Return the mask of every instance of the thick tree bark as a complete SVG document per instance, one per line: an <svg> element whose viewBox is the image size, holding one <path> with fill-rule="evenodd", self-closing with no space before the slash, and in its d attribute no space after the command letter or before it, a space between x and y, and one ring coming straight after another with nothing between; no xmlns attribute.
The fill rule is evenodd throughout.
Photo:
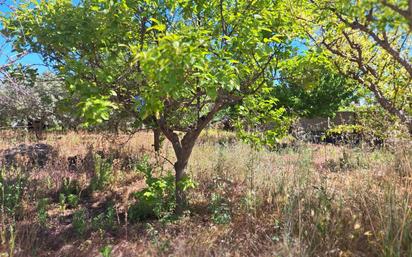
<svg viewBox="0 0 412 257"><path fill-rule="evenodd" d="M176 162L174 163L175 175L175 195L176 207L175 212L177 215L181 215L185 209L187 205L185 193L181 185L181 181L186 177L185 171L195 143L199 133L189 132L180 140L179 135L172 130L166 127L162 121L158 121L159 127L168 140L172 143L176 158Z"/></svg>

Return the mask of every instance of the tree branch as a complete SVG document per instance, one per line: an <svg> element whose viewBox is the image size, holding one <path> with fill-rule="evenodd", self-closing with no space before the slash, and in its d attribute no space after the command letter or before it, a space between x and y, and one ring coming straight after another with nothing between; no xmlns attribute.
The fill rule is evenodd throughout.
<svg viewBox="0 0 412 257"><path fill-rule="evenodd" d="M395 5L390 3L386 0L381 0L380 2L385 6L391 9L396 12L402 16L406 19L407 19L410 24L410 27L412 31L412 0L409 0L408 6L408 10L401 9L401 8Z"/></svg>

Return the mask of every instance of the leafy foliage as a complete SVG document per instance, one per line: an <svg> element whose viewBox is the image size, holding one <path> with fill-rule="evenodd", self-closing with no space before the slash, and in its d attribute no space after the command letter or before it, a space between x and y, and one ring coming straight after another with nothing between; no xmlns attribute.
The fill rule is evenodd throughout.
<svg viewBox="0 0 412 257"><path fill-rule="evenodd" d="M15 77L11 80L3 80L0 89L0 122L4 125L11 125L27 121L28 119L41 121L50 125L70 125L76 123L76 119L69 116L74 113L67 109L67 113L62 111L62 102L68 97L68 93L61 82L53 74L46 74L29 79L29 75L27 70L20 70L18 74L14 73L10 75Z"/></svg>
<svg viewBox="0 0 412 257"><path fill-rule="evenodd" d="M94 157L94 164L95 162L94 171L95 175L92 180L90 186L90 188L92 191L105 189L108 185L109 186L114 179L113 172L113 167L112 160L110 159L106 159L97 154Z"/></svg>
<svg viewBox="0 0 412 257"><path fill-rule="evenodd" d="M13 216L19 216L19 209L22 208L22 200L23 194L27 185L27 179L21 172L15 171L16 175L14 179L8 179L6 175L9 175L5 168L1 167L0 170L0 201L2 216L7 214Z"/></svg>
<svg viewBox="0 0 412 257"><path fill-rule="evenodd" d="M85 233L87 229L87 215L86 210L82 208L83 209L77 210L77 211L73 213L73 217L72 224L74 230L79 236L83 236Z"/></svg>
<svg viewBox="0 0 412 257"><path fill-rule="evenodd" d="M147 187L140 191L135 193L135 195L137 202L133 207L129 209L129 216L131 220L142 220L155 217L166 220L172 217L174 213L175 203L175 180L174 175L170 172L162 176L154 177L153 168L149 162L147 157L145 157L138 166L138 170L144 174ZM180 181L178 186L182 187L184 191L195 187L195 183L189 178L185 178L184 180Z"/></svg>
<svg viewBox="0 0 412 257"><path fill-rule="evenodd" d="M267 89L264 94L257 96L251 96L244 99L241 105L238 106L237 115L237 122L236 126L241 139L257 147L264 146L271 148L275 146L279 138L286 134L289 126L292 120L286 113L286 109L282 107L278 108L278 100L272 96L273 90Z"/></svg>
<svg viewBox="0 0 412 257"><path fill-rule="evenodd" d="M357 94L358 85L338 72L324 52L320 51L308 51L302 55L298 55L285 62L282 64L281 79L274 88L273 96L279 99L279 103L277 105L286 108L292 114L302 117L324 117L331 116L341 108L347 106L353 101L357 101L359 97Z"/></svg>
<svg viewBox="0 0 412 257"><path fill-rule="evenodd" d="M91 226L94 229L104 230L107 229L109 230L114 228L115 224L116 215L116 211L113 206L114 205L109 205L107 209L105 211L94 217L93 217Z"/></svg>
<svg viewBox="0 0 412 257"><path fill-rule="evenodd" d="M12 14L13 18L4 20L5 32L11 36L16 36L15 47L17 51L27 50L32 52L41 54L47 64L53 67L59 77L64 78L65 83L72 93L72 98L78 99L79 104L77 108L87 124L93 124L107 120L118 106L117 113L132 112L131 96L136 95L136 81L133 77L133 67L129 67L131 56L125 45L132 42L136 43L140 42L140 35L134 32L140 30L140 21L135 14L139 9L138 3L133 3L129 1L100 1L96 0L82 1L77 5L68 0L62 1L23 1Z"/></svg>
<svg viewBox="0 0 412 257"><path fill-rule="evenodd" d="M412 93L411 81L412 75L412 58L410 54L412 39L410 32L412 20L405 9L409 5L406 0L402 1L378 1L370 0L353 2L353 1L341 0L337 1L309 1L300 9L301 13L297 15L301 28L311 35L312 40L315 45L324 49L338 71L343 75L359 83L367 93L372 94L374 101L380 105L389 113L395 116L412 131L412 112L410 104Z"/></svg>
<svg viewBox="0 0 412 257"><path fill-rule="evenodd" d="M20 5L10 17L4 20L7 33L17 37L15 44L16 50L27 50L41 54L56 70L59 76L63 77L71 90L79 99L79 109L87 122L92 123L107 120L111 114L118 112L134 112L132 98L137 95L141 95L145 101L143 117L164 111L173 128L192 126L195 120L208 112L217 98L221 102L223 97L238 97L259 90L262 78L268 67L277 68L271 64L288 55L289 48L287 43L294 35L288 26L292 22L284 15L277 15L287 7L283 1L274 2L278 10L274 10L272 1L258 1L254 3L241 2L167 1L145 1L133 3L125 0L105 2L94 0L85 0L74 6L71 1L27 2ZM178 101L181 107L174 107L173 101ZM234 99L226 99L225 105L230 104ZM54 28L49 31L43 28Z"/></svg>

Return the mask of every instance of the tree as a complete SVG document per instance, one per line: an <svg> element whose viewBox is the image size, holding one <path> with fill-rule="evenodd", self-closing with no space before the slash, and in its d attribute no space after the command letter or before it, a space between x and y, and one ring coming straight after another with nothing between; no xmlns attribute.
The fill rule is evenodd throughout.
<svg viewBox="0 0 412 257"><path fill-rule="evenodd" d="M279 100L276 106L281 106L287 109L292 114L301 117L328 117L332 116L341 108L347 107L352 102L358 100L358 85L352 80L347 78L339 73L327 57L323 51L318 51L308 50L308 51L289 60L282 65L281 77L274 89L274 95Z"/></svg>
<svg viewBox="0 0 412 257"><path fill-rule="evenodd" d="M35 70L23 66L19 63L22 58L26 56L27 52L21 51L17 53L12 51L10 45L11 39L1 32L0 37L0 95L0 126L5 126L10 125L14 118L20 119L24 117L26 120L25 114L20 111L24 109L30 108L33 103L33 97L26 87L33 84L35 74ZM8 7L4 1L0 1L0 6L6 8Z"/></svg>
<svg viewBox="0 0 412 257"><path fill-rule="evenodd" d="M258 95L260 91L272 84L271 79L277 72L279 63L290 55L290 41L295 37L293 22L286 15L286 2L265 0L253 1L142 1L138 2L122 0L116 1L84 0L75 6L68 1L37 2L34 8L24 4L6 21L7 29L21 39L25 37L30 39L28 43L17 41L16 48L38 52L54 62L54 66L65 79L74 92L82 97L81 111L89 121L104 121L115 108L134 109L129 104L132 97L137 95L143 99L143 103L134 101L140 111L142 119L150 118L157 124L164 135L172 144L177 159L174 165L176 181L176 212L181 213L185 204L184 186L185 170L196 141L202 131L218 112L250 96ZM15 29L17 24L23 24L23 30Z"/></svg>
<svg viewBox="0 0 412 257"><path fill-rule="evenodd" d="M275 13L284 7L280 1L273 5L273 1L237 2L211 1L212 2L196 1L191 2L179 1L169 7L179 19L166 26L160 21L156 26L157 33L155 40L143 51L137 54L135 61L140 62L144 81L141 93L146 102L144 108L146 115L154 114L157 123L165 136L172 143L177 160L174 165L176 177L176 191L177 213L181 212L185 202L183 189L180 183L184 180L186 168L196 140L202 131L218 112L248 97L256 94L269 85L268 80L269 76L277 71L277 63L289 55L289 43L285 28L289 22L284 17L276 19Z"/></svg>
<svg viewBox="0 0 412 257"><path fill-rule="evenodd" d="M389 113L395 116L412 131L412 111L411 107L412 87L412 57L410 53L412 44L411 27L411 8L412 3L405 0L401 1L372 0L358 1L341 0L337 1L328 1L308 0L309 8L305 5L305 11L298 8L294 10L296 16L305 32L309 34L316 46L325 49L329 54L338 71L343 75L354 80L372 93L377 102Z"/></svg>
<svg viewBox="0 0 412 257"><path fill-rule="evenodd" d="M2 86L0 89L0 112L2 117L7 118L11 122L15 122L33 120L41 122L43 124L47 123L50 125L63 125L64 114L59 112L59 102L68 96L66 91L61 81L56 81L52 75L46 74L36 77L33 82L28 82L22 78L17 78L12 74L14 83L9 80L7 81L3 81Z"/></svg>

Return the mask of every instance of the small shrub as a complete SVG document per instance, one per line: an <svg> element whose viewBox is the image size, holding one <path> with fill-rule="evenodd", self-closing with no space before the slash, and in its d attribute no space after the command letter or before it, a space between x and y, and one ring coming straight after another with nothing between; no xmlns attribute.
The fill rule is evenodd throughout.
<svg viewBox="0 0 412 257"><path fill-rule="evenodd" d="M72 208L77 208L79 203L79 198L78 196L73 194L68 194L66 198L68 206Z"/></svg>
<svg viewBox="0 0 412 257"><path fill-rule="evenodd" d="M101 253L103 257L111 257L112 255L111 256L112 251L112 247L107 245L105 246L100 249L100 253Z"/></svg>
<svg viewBox="0 0 412 257"><path fill-rule="evenodd" d="M92 218L91 222L91 226L93 230L103 230L105 226L105 220L104 213L100 213L100 214Z"/></svg>
<svg viewBox="0 0 412 257"><path fill-rule="evenodd" d="M116 215L115 210L113 207L114 206L109 206L106 210L105 212L101 213L92 219L92 228L95 230L104 230L108 229L109 230L114 228L115 216Z"/></svg>
<svg viewBox="0 0 412 257"><path fill-rule="evenodd" d="M111 206L106 210L105 219L106 217L106 221L105 223L108 228L112 229L114 226L115 219L116 215L116 212L113 206Z"/></svg>
<svg viewBox="0 0 412 257"><path fill-rule="evenodd" d="M211 198L211 202L210 207L212 214L212 221L216 224L227 224L231 222L231 212L228 204L225 199L220 194L214 193L213 193Z"/></svg>
<svg viewBox="0 0 412 257"><path fill-rule="evenodd" d="M220 176L216 176L213 180L213 187L209 189L213 192L210 195L210 202L209 209L212 214L212 221L216 224L227 224L231 222L232 215L231 212L230 204L229 200L231 196L229 195L234 192L231 190L231 182L225 179Z"/></svg>
<svg viewBox="0 0 412 257"><path fill-rule="evenodd" d="M26 187L27 178L23 177L20 172L16 171L14 176L7 176L6 178L6 173L5 169L0 169L0 203L2 211L2 215L6 215L15 216L20 214L19 211L21 207L23 193Z"/></svg>
<svg viewBox="0 0 412 257"><path fill-rule="evenodd" d="M67 195L63 193L60 193L59 196L59 203L60 209L64 211L67 207L70 208L77 208L79 204L79 196L74 194L69 194Z"/></svg>
<svg viewBox="0 0 412 257"><path fill-rule="evenodd" d="M71 194L79 194L81 190L81 188L78 180L77 180L70 178L64 178L62 182L62 186L60 192L66 194L66 195Z"/></svg>
<svg viewBox="0 0 412 257"><path fill-rule="evenodd" d="M243 208L245 208L247 211L248 212L256 213L256 211L261 203L261 202L255 191L251 190L248 190L248 191L244 196L241 203Z"/></svg>
<svg viewBox="0 0 412 257"><path fill-rule="evenodd" d="M59 196L59 204L60 210L64 211L66 208L66 195L64 193L60 193Z"/></svg>
<svg viewBox="0 0 412 257"><path fill-rule="evenodd" d="M79 198L81 193L81 189L80 185L78 181L70 178L64 178L62 184L60 191L59 198L59 204L61 209L64 210L66 207L66 203L69 207L74 208L78 207Z"/></svg>
<svg viewBox="0 0 412 257"><path fill-rule="evenodd" d="M154 177L153 172L153 168L148 161L146 156L137 167L138 170L144 174L145 180L148 187L143 190L135 193L137 203L129 209L129 216L131 220L142 220L150 218L157 218L165 220L173 216L175 205L175 179L173 173L169 171L165 176ZM186 178L178 185L185 190L195 187L195 183L190 179Z"/></svg>
<svg viewBox="0 0 412 257"><path fill-rule="evenodd" d="M76 211L73 215L72 225L75 232L79 235L84 235L84 234L86 231L87 227L86 218L87 218L86 211L83 209Z"/></svg>
<svg viewBox="0 0 412 257"><path fill-rule="evenodd" d="M49 199L47 198L43 198L41 199L40 199L37 205L37 214L39 221L39 223L43 226L45 226L47 221L48 216L47 211L47 207L49 203Z"/></svg>
<svg viewBox="0 0 412 257"><path fill-rule="evenodd" d="M134 193L138 203L129 209L129 216L131 220L142 220L150 218L164 218L169 216L173 213L174 207L174 194L175 182L173 174L170 172L163 176L156 178L153 175L153 169L145 158L137 168L144 174L147 186L144 190Z"/></svg>
<svg viewBox="0 0 412 257"><path fill-rule="evenodd" d="M92 191L101 190L106 188L114 180L112 160L108 159L105 159L99 155L95 155L95 161L94 159L95 167L95 173L93 178L92 179L90 187Z"/></svg>

